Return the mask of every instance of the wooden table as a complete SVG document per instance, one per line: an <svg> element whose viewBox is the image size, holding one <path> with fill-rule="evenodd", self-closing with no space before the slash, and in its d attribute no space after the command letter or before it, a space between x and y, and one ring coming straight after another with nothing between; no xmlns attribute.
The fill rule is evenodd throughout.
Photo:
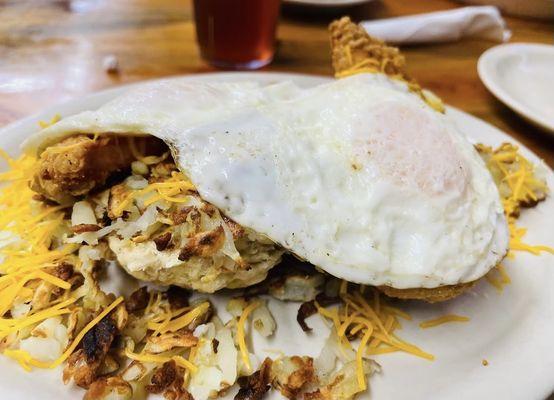
<svg viewBox="0 0 554 400"><path fill-rule="evenodd" d="M200 58L196 45L191 2L185 0L0 0L0 125L4 125L37 111L46 106L107 87L129 82L164 76L213 71ZM479 54L496 43L472 39L466 39L456 43L403 47L412 75L424 86L434 91L448 103L482 118L517 138L554 166L554 139L524 121L498 101L487 91L478 78L476 65ZM327 29L328 21L346 12L356 19L377 18L459 7L458 3L445 0L408 1L402 0L386 0L336 12L316 13L314 9L285 7L278 31L278 49L274 62L264 70L331 75ZM507 22L513 33L512 42L532 42L553 43L554 23L507 17ZM101 61L108 55L115 55L119 61L120 74L106 74Z"/></svg>

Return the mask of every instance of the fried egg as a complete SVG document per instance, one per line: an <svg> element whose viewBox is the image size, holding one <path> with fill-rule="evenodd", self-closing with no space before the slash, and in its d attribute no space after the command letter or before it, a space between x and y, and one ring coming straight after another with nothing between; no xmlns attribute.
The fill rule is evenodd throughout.
<svg viewBox="0 0 554 400"><path fill-rule="evenodd" d="M40 149L58 138L77 132L86 133L152 134L166 141L172 150L177 163L194 183L203 199L213 204L238 223L268 237L301 258L337 277L356 283L391 286L397 288L430 288L473 281L483 276L503 258L508 248L508 229L497 190L488 171L472 145L446 115L434 111L405 85L380 74L360 74L304 90L291 83L271 85L243 82L234 83L166 82L146 85L130 92L98 109L67 118L38 134L27 143L28 148Z"/></svg>

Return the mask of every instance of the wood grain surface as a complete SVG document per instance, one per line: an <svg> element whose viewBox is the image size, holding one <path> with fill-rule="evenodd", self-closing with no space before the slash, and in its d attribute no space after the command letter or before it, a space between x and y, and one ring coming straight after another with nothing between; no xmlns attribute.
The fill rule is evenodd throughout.
<svg viewBox="0 0 554 400"><path fill-rule="evenodd" d="M0 0L0 126L36 112L46 106L114 85L159 77L213 71L200 57L195 39L192 4L185 0ZM410 72L424 86L434 91L449 104L460 108L498 127L521 141L554 167L554 139L520 118L491 95L479 80L476 68L477 61L482 52L496 43L474 39L466 39L453 43L402 47L407 58ZM340 10L284 6L277 34L278 46L274 62L263 70L331 75L327 29L327 24L336 17L347 14L356 20L411 14L459 7L460 3L444 0L409 1L405 0L375 0L364 5ZM554 23L506 17L509 28L513 31L512 42L554 43ZM119 74L108 74L103 67L103 58L114 55L119 63Z"/></svg>

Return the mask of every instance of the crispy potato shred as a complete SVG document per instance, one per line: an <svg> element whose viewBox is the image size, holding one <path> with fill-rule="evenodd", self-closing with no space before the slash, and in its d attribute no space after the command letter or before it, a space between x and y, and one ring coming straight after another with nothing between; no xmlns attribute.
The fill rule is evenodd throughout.
<svg viewBox="0 0 554 400"><path fill-rule="evenodd" d="M434 356L397 336L403 323L410 323L411 317L401 309L401 302L382 295L413 298L417 295L388 288L372 288L348 283L315 271L313 267L286 255L282 265L267 273L280 260L284 250L264 237L234 223L199 196L191 182L173 165L167 152L145 155L139 141L126 138L127 149L110 168L119 174L119 182L109 182L114 178L64 161L63 153L83 145L96 151L120 143L113 139L82 136L51 148L46 157L61 161L60 167L47 168L32 156L23 155L17 160L0 151L9 168L0 177L0 352L17 362L23 369L63 367L63 383L71 382L85 389L85 400L143 398L152 393L173 400L200 400L219 397L235 391L235 400L261 400L273 388L289 399L326 400L349 400L368 389L368 378L381 369L369 357L399 351L432 360ZM506 143L495 149L482 145L476 146L498 186L510 227L510 255L517 250L535 253L554 252L550 247L524 244L525 229L515 225L522 209L544 200L548 191L540 165L534 165L511 144ZM366 35L360 28L344 18L330 25L333 64L338 78L360 72L384 73L403 82L440 113L445 109L437 97L421 89L405 72L405 62L398 50ZM268 300L301 303L298 312L299 333L312 331L306 319L318 314L330 333L319 356L285 355L260 362L249 348L249 335L271 338L279 327L267 304ZM167 286L142 286L127 296L107 292L101 286L115 264L123 267L136 278ZM227 306L228 320L222 321L209 297L194 295L189 289L212 292L223 287L234 288ZM427 301L441 301L468 289L462 286L420 295ZM485 278L499 290L510 281L504 267L498 266ZM90 187L73 178L82 173L94 174L95 183L105 186L86 195ZM425 327L451 321L467 321L465 316L450 316L428 321ZM71 185L70 197L58 191L63 185ZM54 175L68 176L69 181L51 182ZM137 263L150 263L151 269L137 269ZM175 263L176 269L155 267ZM137 251L144 256L134 259L129 256ZM30 187L46 189L38 193Z"/></svg>

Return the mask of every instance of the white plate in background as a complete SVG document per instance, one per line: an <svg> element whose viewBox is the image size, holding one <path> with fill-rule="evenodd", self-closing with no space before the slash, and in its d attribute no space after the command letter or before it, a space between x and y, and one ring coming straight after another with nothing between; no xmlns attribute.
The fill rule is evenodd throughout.
<svg viewBox="0 0 554 400"><path fill-rule="evenodd" d="M284 3L291 4L299 5L316 6L331 8L335 8L351 6L358 5L370 2L374 0L283 0Z"/></svg>
<svg viewBox="0 0 554 400"><path fill-rule="evenodd" d="M519 252L514 260L505 260L505 265L512 280L501 295L486 282L482 282L468 293L452 301L433 305L411 302L401 305L414 317L413 321L402 321L403 327L398 334L436 356L436 360L432 362L401 353L397 353L375 357L382 366L382 373L370 378L371 400L407 399L414 400L494 399L541 400L547 397L554 388L554 291L554 255L543 255L538 257ZM253 348L260 358L276 355L267 349L279 349L288 354L317 356L327 336L326 327L317 315L307 321L315 330L310 336L301 331L296 321L297 303L287 303L271 300L269 306L277 321L277 330L274 338L268 341L253 333ZM0 356L0 399L47 399L68 400L82 397L84 391L61 384L61 370L25 372L13 361ZM0 146L14 156L18 154L20 142L38 129L38 120L49 120L56 113L66 116L85 110L96 108L127 90L129 85L94 94L49 108L41 113L0 129ZM529 229L526 239L531 243L554 246L554 198L549 198L536 207L522 212L520 224ZM473 141L495 146L505 141L518 142L490 125L459 110L448 108L447 112L459 128ZM306 88L329 80L329 78L292 74L248 73L220 73L171 78L194 81L231 80L253 80L267 82L290 80ZM465 324L448 324L435 328L423 330L417 326L420 321L446 314L453 313L469 316L471 320ZM225 297L218 295L214 299L220 315L224 316ZM550 188L554 188L554 174L547 168L546 177ZM521 145L524 154L537 164L540 160ZM267 399L281 399L279 392L271 391ZM490 363L487 367L481 365L484 358ZM359 399L369 399L370 395L366 393Z"/></svg>
<svg viewBox="0 0 554 400"><path fill-rule="evenodd" d="M518 43L513 43L496 46L484 52L478 60L478 73L485 86L501 101L516 112L533 123L554 133L554 45Z"/></svg>

